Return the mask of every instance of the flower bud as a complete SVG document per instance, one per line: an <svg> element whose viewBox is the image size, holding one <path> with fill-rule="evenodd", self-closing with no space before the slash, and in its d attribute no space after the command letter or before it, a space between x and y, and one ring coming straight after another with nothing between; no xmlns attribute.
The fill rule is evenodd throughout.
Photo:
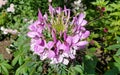
<svg viewBox="0 0 120 75"><path fill-rule="evenodd" d="M102 30L106 33L109 31L107 30L109 29L105 28Z"/></svg>
<svg viewBox="0 0 120 75"><path fill-rule="evenodd" d="M105 12L106 8L105 10L105 7L102 7L101 10L103 12Z"/></svg>
<svg viewBox="0 0 120 75"><path fill-rule="evenodd" d="M90 45L94 45L95 43L94 39L93 41L92 39L90 42Z"/></svg>

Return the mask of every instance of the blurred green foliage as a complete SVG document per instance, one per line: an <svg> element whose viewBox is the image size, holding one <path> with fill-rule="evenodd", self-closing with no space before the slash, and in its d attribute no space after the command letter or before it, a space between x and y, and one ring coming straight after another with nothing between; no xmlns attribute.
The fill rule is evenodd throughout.
<svg viewBox="0 0 120 75"><path fill-rule="evenodd" d="M12 51L13 55L13 59L11 60L7 60L3 59L2 55L0 55L0 74L7 75L57 75L100 75L98 74L105 75L116 75L120 74L120 14L120 1L118 0L92 0L89 2L86 0L83 1L86 6L87 6L86 13L86 18L88 21L87 29L91 31L91 34L88 40L90 43L88 47L84 52L84 55L78 54L81 55L81 59L80 59L73 61L67 66L61 64L55 65L49 65L47 61L40 61L38 56L34 55L33 54L30 50L30 44L29 46L30 41L26 35L27 31L27 28L29 24L28 22L31 20L36 20L37 18L38 9L40 9L41 10L43 14L48 11L48 4L49 6L48 0L8 0L8 2L4 7L0 8L0 28L1 26L9 28L16 29L20 32L19 36L14 40L13 41L12 39L14 48ZM70 3L74 1L72 0L68 0L68 2L64 2L64 0L53 0L52 5L55 7L59 6L64 7L65 4L68 8L71 8ZM9 7L10 3L13 3L15 6L15 12L13 13L9 13L5 10ZM0 30L0 40L5 37ZM23 20L27 19L27 21Z"/></svg>

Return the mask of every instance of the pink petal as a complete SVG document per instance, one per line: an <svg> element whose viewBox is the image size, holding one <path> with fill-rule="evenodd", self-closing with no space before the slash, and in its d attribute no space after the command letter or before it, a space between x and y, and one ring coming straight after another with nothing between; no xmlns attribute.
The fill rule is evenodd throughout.
<svg viewBox="0 0 120 75"><path fill-rule="evenodd" d="M43 27L41 25L38 29L37 27L37 32L42 33Z"/></svg>
<svg viewBox="0 0 120 75"><path fill-rule="evenodd" d="M35 36L39 36L40 35L36 32L28 32L27 35L28 36L32 38L37 37Z"/></svg>
<svg viewBox="0 0 120 75"><path fill-rule="evenodd" d="M33 25L29 25L31 26L28 26L28 29L32 31L35 31L36 29L37 28Z"/></svg>
<svg viewBox="0 0 120 75"><path fill-rule="evenodd" d="M80 27L80 30L85 31L86 30L85 27Z"/></svg>
<svg viewBox="0 0 120 75"><path fill-rule="evenodd" d="M56 58L51 58L51 60L50 64L57 64L58 62Z"/></svg>
<svg viewBox="0 0 120 75"><path fill-rule="evenodd" d="M60 15L62 10L63 9L59 7L57 8L56 9L57 14L59 14Z"/></svg>
<svg viewBox="0 0 120 75"><path fill-rule="evenodd" d="M86 41L81 41L76 44L78 46L84 46L88 44L88 42Z"/></svg>
<svg viewBox="0 0 120 75"><path fill-rule="evenodd" d="M81 24L81 26L85 26L87 23L86 19L85 21L84 19Z"/></svg>
<svg viewBox="0 0 120 75"><path fill-rule="evenodd" d="M62 43L59 47L59 49L64 50L66 50L67 47L63 44Z"/></svg>
<svg viewBox="0 0 120 75"><path fill-rule="evenodd" d="M63 62L63 64L68 65L69 61L68 59L64 59Z"/></svg>
<svg viewBox="0 0 120 75"><path fill-rule="evenodd" d="M50 5L49 6L49 12L52 16L53 17L54 12L54 8Z"/></svg>
<svg viewBox="0 0 120 75"><path fill-rule="evenodd" d="M40 45L42 41L43 40L40 39L36 40L35 44L36 43L38 45Z"/></svg>
<svg viewBox="0 0 120 75"><path fill-rule="evenodd" d="M90 35L90 31L85 31L87 32L83 33L81 39L85 39L86 38Z"/></svg>
<svg viewBox="0 0 120 75"><path fill-rule="evenodd" d="M40 53L40 58L41 60L45 60L48 56L49 55L45 52L41 54Z"/></svg>
<svg viewBox="0 0 120 75"><path fill-rule="evenodd" d="M78 25L80 25L85 17L85 14L83 13L81 13L78 18Z"/></svg>
<svg viewBox="0 0 120 75"><path fill-rule="evenodd" d="M77 43L79 41L80 37L79 35L75 35L72 40L73 40L73 43Z"/></svg>
<svg viewBox="0 0 120 75"><path fill-rule="evenodd" d="M66 40L66 41L70 46L72 43L72 37L70 36L68 36Z"/></svg>
<svg viewBox="0 0 120 75"><path fill-rule="evenodd" d="M44 15L44 19L47 20L48 18L48 16L46 12Z"/></svg>
<svg viewBox="0 0 120 75"><path fill-rule="evenodd" d="M59 56L58 61L60 64L63 60L63 57L61 56Z"/></svg>
<svg viewBox="0 0 120 75"><path fill-rule="evenodd" d="M42 14L40 10L38 10L38 19L40 22L42 18L43 20L43 18Z"/></svg>
<svg viewBox="0 0 120 75"><path fill-rule="evenodd" d="M40 45L45 47L46 43L46 40L41 40L41 44Z"/></svg>
<svg viewBox="0 0 120 75"><path fill-rule="evenodd" d="M52 30L52 37L55 43L57 41L55 32L56 31Z"/></svg>
<svg viewBox="0 0 120 75"><path fill-rule="evenodd" d="M65 5L64 8L65 15L67 15L67 10L66 12L67 9Z"/></svg>
<svg viewBox="0 0 120 75"><path fill-rule="evenodd" d="M54 51L50 50L48 52L48 58L53 58L55 55Z"/></svg>
<svg viewBox="0 0 120 75"><path fill-rule="evenodd" d="M49 41L47 44L47 48L50 49L54 46L54 42L53 41Z"/></svg>
<svg viewBox="0 0 120 75"><path fill-rule="evenodd" d="M39 55L41 53L44 51L44 47L37 45L35 45L34 48L34 53Z"/></svg>
<svg viewBox="0 0 120 75"><path fill-rule="evenodd" d="M72 54L69 54L70 58L73 59L76 57Z"/></svg>
<svg viewBox="0 0 120 75"><path fill-rule="evenodd" d="M67 37L67 35L66 30L63 35L64 39L65 41Z"/></svg>

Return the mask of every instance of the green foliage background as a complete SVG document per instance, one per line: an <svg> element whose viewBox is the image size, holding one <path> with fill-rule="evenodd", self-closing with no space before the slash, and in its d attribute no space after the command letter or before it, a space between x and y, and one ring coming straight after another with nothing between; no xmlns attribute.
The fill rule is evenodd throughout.
<svg viewBox="0 0 120 75"><path fill-rule="evenodd" d="M20 35L16 37L18 38L13 39L11 34L5 35L4 36L0 30L0 40L2 40L7 37L9 37L12 42L13 47L10 47L11 51L12 49L13 59L11 60L7 60L2 57L2 55L0 55L0 74L7 75L57 75L116 75L120 74L120 1L118 0L91 0L89 3L88 0L84 0L83 2L87 7L86 11L85 9L86 14L86 18L88 22L87 26L86 24L87 29L91 31L91 36L87 39L90 43L87 48L83 51L80 51L78 55L80 55L82 59L76 59L74 62L67 66L61 64L55 65L50 65L49 66L48 61L40 61L38 56L34 55L33 54L30 50L29 44L30 40L26 35L27 31L28 32L27 28L29 24L28 22L33 19L34 20L38 19L37 18L37 13L39 8L41 10L43 14L48 11L48 0L8 0L8 2L4 7L0 8L0 27L3 26L7 28L16 29L20 32ZM52 5L55 7L59 6L64 7L65 4L68 8L73 8L69 5L74 1L71 0L67 0L70 1L66 3L62 0L53 0ZM15 5L15 13L7 13L6 10L8 6L9 8L10 3L16 4ZM102 8L105 8L105 11L102 11ZM24 19L27 19L27 22L24 22ZM105 33L104 29L108 29ZM80 53L84 53L83 55Z"/></svg>

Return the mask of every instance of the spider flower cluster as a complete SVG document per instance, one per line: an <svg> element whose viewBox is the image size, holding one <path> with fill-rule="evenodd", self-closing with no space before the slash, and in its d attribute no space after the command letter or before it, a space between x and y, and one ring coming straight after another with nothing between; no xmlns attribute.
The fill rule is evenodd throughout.
<svg viewBox="0 0 120 75"><path fill-rule="evenodd" d="M39 56L40 56L40 60L46 60L46 59L50 60L50 64L56 64L61 63L67 65L69 62L69 60L74 59L76 55L76 51L81 49L85 47L88 43L88 41L86 41L86 39L89 35L91 33L87 30L86 30L84 26L88 23L87 22L84 18L85 18L85 14L84 13L80 13L79 15L72 17L70 17L70 9L67 9L65 6L64 9L60 8L61 7L53 8L50 4L49 7L49 17L47 13L46 12L43 16L39 9L38 16L38 20L37 20L33 23L30 25L29 25L28 29L30 30L27 34L31 39L31 41L30 46L32 51Z"/></svg>

